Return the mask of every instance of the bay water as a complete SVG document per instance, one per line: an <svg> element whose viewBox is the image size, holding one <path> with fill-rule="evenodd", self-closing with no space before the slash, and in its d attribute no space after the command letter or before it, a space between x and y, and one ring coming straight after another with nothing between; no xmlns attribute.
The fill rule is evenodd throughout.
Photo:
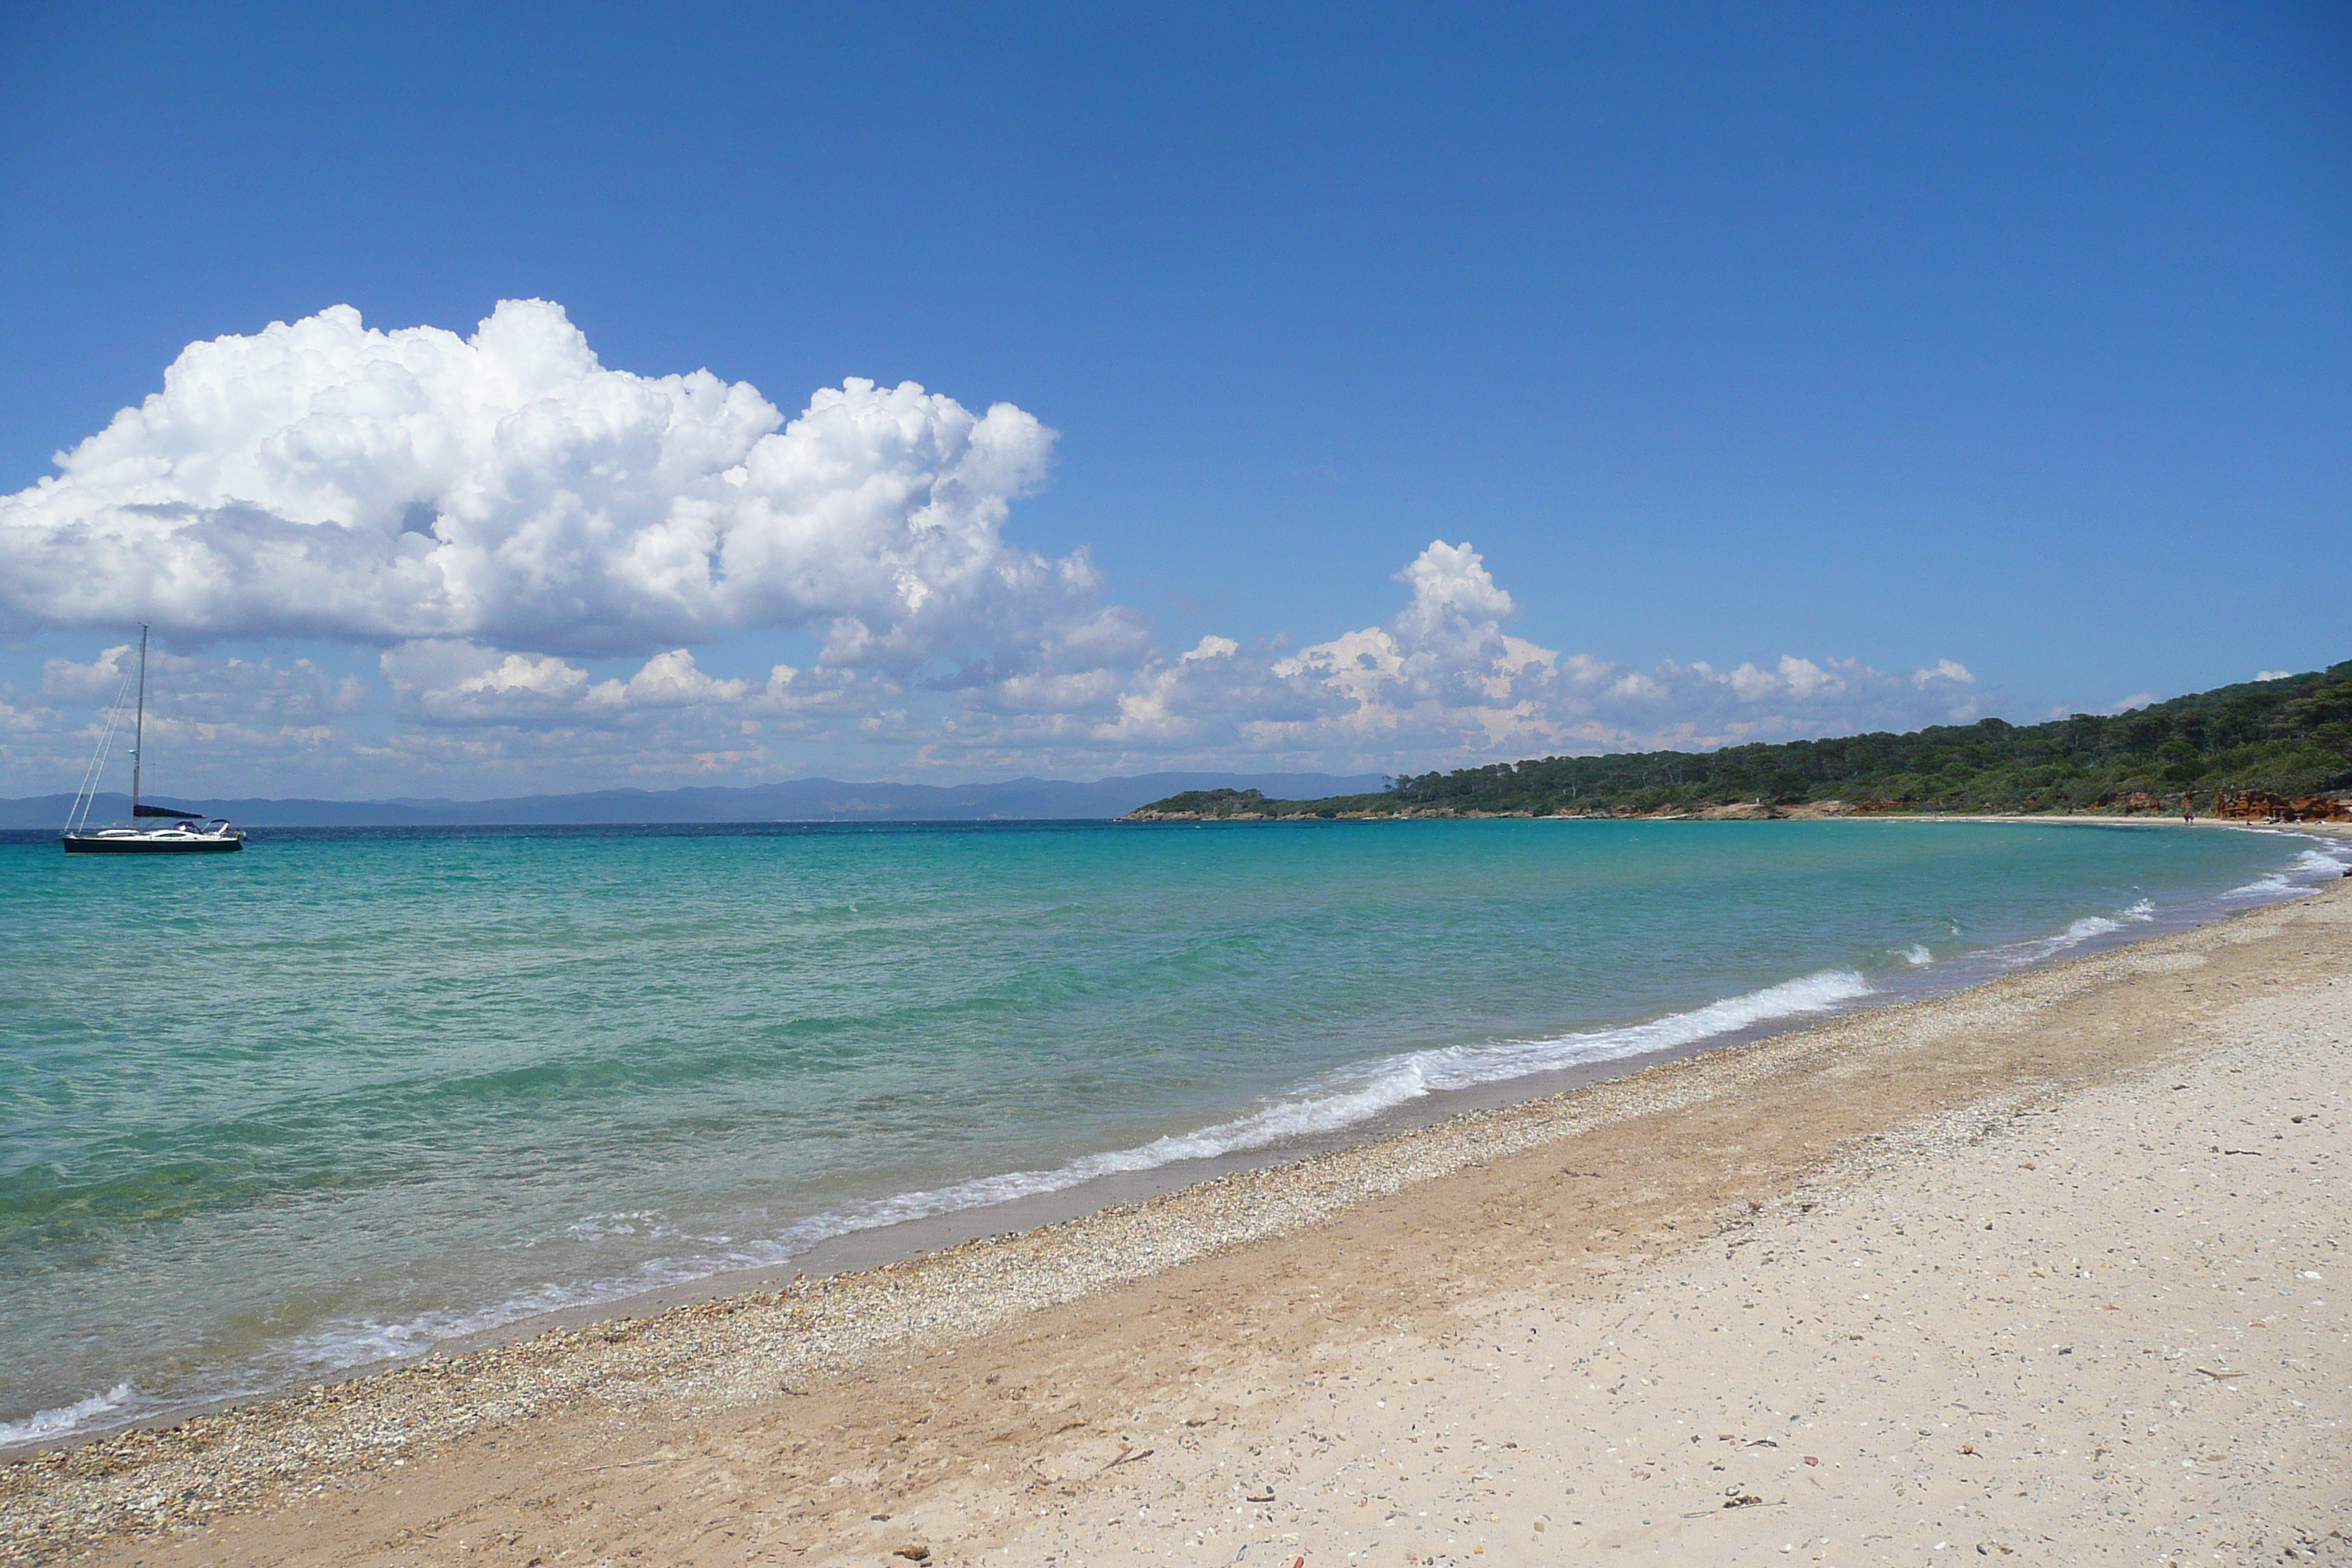
<svg viewBox="0 0 2352 1568"><path fill-rule="evenodd" d="M1714 1044L1837 1010L1927 992L2279 896L2342 872L2344 848L2283 833L2063 824L1497 822L788 826L265 832L234 858L65 858L45 835L0 842L0 1447L303 1383L488 1326L725 1271L784 1264L833 1236L968 1209L975 1235L1003 1202L1150 1172L1174 1184L1218 1156L1280 1158L1487 1099L1541 1091L1562 1070Z"/></svg>

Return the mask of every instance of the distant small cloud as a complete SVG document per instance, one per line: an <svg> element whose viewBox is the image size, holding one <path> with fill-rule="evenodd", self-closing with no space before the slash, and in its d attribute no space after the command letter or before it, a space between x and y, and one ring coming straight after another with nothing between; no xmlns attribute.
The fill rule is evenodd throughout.
<svg viewBox="0 0 2352 1568"><path fill-rule="evenodd" d="M403 644L380 657L380 667L394 691L396 710L404 718L443 724L510 724L555 721L574 722L599 715L614 718L633 710L723 706L742 703L753 693L746 679L717 679L699 669L691 653L682 648L655 656L629 679L592 683L587 671L556 657L504 652L461 640L421 640ZM793 675L781 666L772 686L788 686Z"/></svg>
<svg viewBox="0 0 2352 1568"><path fill-rule="evenodd" d="M2117 713L2126 712L2150 705L2161 700L2158 693L2151 691L2143 691L2123 698L2112 706L2111 711Z"/></svg>
<svg viewBox="0 0 2352 1568"><path fill-rule="evenodd" d="M1939 660L1934 668L1916 670L1911 678L1914 684L1923 689L1938 680L1974 685L1976 679L1967 668L1957 661L1947 658Z"/></svg>
<svg viewBox="0 0 2352 1568"><path fill-rule="evenodd" d="M2257 673L2253 678L2256 682L2264 682L2286 679L2294 672L2284 670L2264 670Z"/></svg>

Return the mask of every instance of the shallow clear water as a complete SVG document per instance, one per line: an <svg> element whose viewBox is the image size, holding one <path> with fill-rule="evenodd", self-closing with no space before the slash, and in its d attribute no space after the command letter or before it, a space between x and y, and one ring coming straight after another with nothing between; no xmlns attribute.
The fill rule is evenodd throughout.
<svg viewBox="0 0 2352 1568"><path fill-rule="evenodd" d="M793 1256L827 1234L1212 1154L1328 1138L1432 1094L1708 1038L1922 984L1966 978L2159 921L2282 893L2336 864L2306 839L2241 832L1906 823L1500 823L351 831L264 835L234 858L67 858L45 837L0 844L0 1445L319 1374L530 1311Z"/></svg>

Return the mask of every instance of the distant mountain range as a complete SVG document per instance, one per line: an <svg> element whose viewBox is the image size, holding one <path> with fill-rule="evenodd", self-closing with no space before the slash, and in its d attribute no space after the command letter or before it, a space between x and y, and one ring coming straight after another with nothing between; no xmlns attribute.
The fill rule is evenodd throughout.
<svg viewBox="0 0 2352 1568"><path fill-rule="evenodd" d="M1243 774L1170 772L1084 783L1028 777L1000 783L948 786L807 779L740 787L703 786L658 791L625 789L469 801L405 798L365 801L150 796L152 803L185 808L191 816L221 816L246 826L495 826L820 821L897 822L1111 819L1172 794L1208 789L1251 789L1287 797L1353 795L1381 789L1381 776L1310 773ZM0 828L58 827L70 809L73 797L61 794L0 801ZM89 815L93 822L124 820L130 805L125 795L100 794Z"/></svg>

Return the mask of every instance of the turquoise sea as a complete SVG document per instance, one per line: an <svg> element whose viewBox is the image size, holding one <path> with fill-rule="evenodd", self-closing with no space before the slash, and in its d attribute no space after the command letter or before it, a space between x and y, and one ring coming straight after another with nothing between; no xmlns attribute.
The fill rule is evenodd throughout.
<svg viewBox="0 0 2352 1568"><path fill-rule="evenodd" d="M798 1257L824 1237L1143 1172L1177 1183L1212 1158L1328 1145L1484 1097L1544 1092L1577 1066L1716 1043L1832 1010L1935 989L2277 896L2342 869L2336 850L2294 835L2117 826L1853 822L1738 824L1497 821L1213 826L1040 825L320 831L258 834L243 855L177 860L66 857L43 835L0 844L0 1447L305 1381L531 1313Z"/></svg>

